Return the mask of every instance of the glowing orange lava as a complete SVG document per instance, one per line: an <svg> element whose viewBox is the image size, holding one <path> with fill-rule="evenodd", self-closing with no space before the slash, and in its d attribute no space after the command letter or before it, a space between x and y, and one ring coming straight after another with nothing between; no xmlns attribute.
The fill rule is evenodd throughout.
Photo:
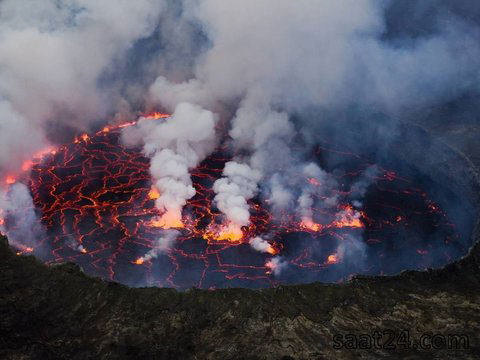
<svg viewBox="0 0 480 360"><path fill-rule="evenodd" d="M176 229L184 228L185 226L182 220L178 215L178 214L171 212L167 212L160 217L154 219L149 222L148 225L153 227L165 229L171 229L178 228Z"/></svg>
<svg viewBox="0 0 480 360"><path fill-rule="evenodd" d="M5 182L7 185L11 185L15 183L16 181L15 177L11 176L7 176L5 180Z"/></svg>
<svg viewBox="0 0 480 360"><path fill-rule="evenodd" d="M332 254L328 256L327 261L326 263L329 264L335 264L339 262L339 259L337 254Z"/></svg>
<svg viewBox="0 0 480 360"><path fill-rule="evenodd" d="M148 194L149 199L154 200L158 199L160 197L160 193L159 192L156 188L157 187L152 186L151 189Z"/></svg>
<svg viewBox="0 0 480 360"><path fill-rule="evenodd" d="M222 241L226 241L236 243L234 242L239 242L243 239L244 235L241 227L232 223L227 224L229 225L224 225L219 227L212 224L202 237L207 240Z"/></svg>
<svg viewBox="0 0 480 360"><path fill-rule="evenodd" d="M323 228L324 227L320 224L316 223L311 219L305 218L307 219L303 219L300 224L300 228L310 231L317 232L321 231Z"/></svg>
<svg viewBox="0 0 480 360"><path fill-rule="evenodd" d="M95 133L79 135L73 142L56 148L45 148L23 167L28 174L13 174L0 180L0 185L22 182L28 185L41 223L48 231L40 244L33 247L17 248L19 255L24 253L47 254L43 260L48 263L73 261L81 265L86 273L135 286L162 286L184 288L194 286L202 288L233 286L262 287L311 279L322 281L336 281L350 275L349 269L333 265L344 261L344 255L336 253L340 243L348 244L348 234L366 234L366 243L373 251L372 259L384 261L372 261L373 273L378 273L385 262L383 253L389 238L385 235L405 225L415 226L419 212L424 214L449 237L449 244L456 245L454 227L447 222L447 218L434 203L426 203L426 195L413 183L402 183L394 172L378 177L381 184L374 192L378 202L385 203L384 212L371 212L367 201L361 212L349 204L348 189L362 171L364 164L353 157L352 167L339 183L347 183L339 189L323 189L314 195L316 204L321 203L325 192L331 192L324 196L338 196L341 205L328 207L316 206L311 208L310 216L299 220L293 212L278 217L269 211L268 201L263 202L261 198L249 200L251 219L246 227L227 222L224 215L215 206L213 184L221 175L225 165L232 158L228 146L222 145L190 173L197 194L187 202L182 212L163 213L154 205L161 193L152 183L149 160L143 153L141 148L125 148L120 141L121 129L137 124L133 122L105 126ZM154 257L150 256L158 241L172 228L178 229L178 236L169 251ZM423 243L405 245L418 263L428 265ZM0 224L7 235L13 237L17 229L12 216L8 213L0 215ZM415 213L404 207L406 197L417 202L420 210ZM142 121L168 118L169 114L153 113L142 116ZM256 248L246 240L257 238L265 239L261 248ZM314 186L323 186L317 179L305 177L304 181ZM283 269L290 273L282 279ZM352 157L348 152L337 156ZM376 214L372 221L366 214ZM331 271L322 271L330 267Z"/></svg>
<svg viewBox="0 0 480 360"><path fill-rule="evenodd" d="M145 118L149 118L158 119L167 118L171 116L170 114L166 114L157 112L154 112L154 113L146 115L145 114Z"/></svg>
<svg viewBox="0 0 480 360"><path fill-rule="evenodd" d="M54 146L49 146L37 152L32 156L32 160L28 160L23 163L22 166L22 171L27 172L25 171L29 171L32 167L34 165L37 163L46 156L49 155L55 155L57 150Z"/></svg>
<svg viewBox="0 0 480 360"><path fill-rule="evenodd" d="M29 247L22 247L21 250L16 252L16 256L17 255L19 256L27 253L31 253L35 250L33 248Z"/></svg>
<svg viewBox="0 0 480 360"><path fill-rule="evenodd" d="M349 205L344 207L344 210L337 214L337 220L333 224L334 226L340 228L347 227L360 228L365 226L361 221L361 217L362 213L355 210Z"/></svg>
<svg viewBox="0 0 480 360"><path fill-rule="evenodd" d="M267 250L267 251L269 254L274 255L278 254L278 252L275 248L270 245L270 246Z"/></svg>

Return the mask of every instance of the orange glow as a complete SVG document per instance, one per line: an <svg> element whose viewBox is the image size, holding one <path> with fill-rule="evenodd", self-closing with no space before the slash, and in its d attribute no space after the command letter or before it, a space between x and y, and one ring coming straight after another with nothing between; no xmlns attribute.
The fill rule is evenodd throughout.
<svg viewBox="0 0 480 360"><path fill-rule="evenodd" d="M350 206L346 206L344 211L340 212L342 213L337 214L337 220L333 222L333 225L338 228L349 227L360 228L364 226L360 219L361 213L356 211Z"/></svg>
<svg viewBox="0 0 480 360"><path fill-rule="evenodd" d="M335 264L339 262L339 258L338 258L337 254L332 254L328 256L327 261L326 263L329 264Z"/></svg>
<svg viewBox="0 0 480 360"><path fill-rule="evenodd" d="M152 227L167 229L176 228L183 228L185 227L181 219L181 218L178 217L176 213L172 212L167 212L164 214L159 218L154 219L149 222L148 225Z"/></svg>
<svg viewBox="0 0 480 360"><path fill-rule="evenodd" d="M118 126L118 128L121 128L119 129L135 125L137 123L135 122L127 122L129 123L125 123ZM111 129L114 129L114 127L109 127L109 131Z"/></svg>
<svg viewBox="0 0 480 360"><path fill-rule="evenodd" d="M5 180L6 184L9 185L13 184L17 181L16 180L13 176L7 176Z"/></svg>
<svg viewBox="0 0 480 360"><path fill-rule="evenodd" d="M244 235L241 227L232 223L227 224L229 225L225 225L218 229L213 228L215 227L210 227L203 236L204 239L209 240L235 242L241 241Z"/></svg>
<svg viewBox="0 0 480 360"><path fill-rule="evenodd" d="M22 164L22 171L27 171L33 166L33 162L28 160L26 161Z"/></svg>
<svg viewBox="0 0 480 360"><path fill-rule="evenodd" d="M89 135L85 133L81 135L80 136L80 137L75 138L74 143L78 144L82 139L85 142L89 140Z"/></svg>
<svg viewBox="0 0 480 360"><path fill-rule="evenodd" d="M272 255L276 255L278 253L277 249L276 249L270 245L267 251L268 253Z"/></svg>
<svg viewBox="0 0 480 360"><path fill-rule="evenodd" d="M306 219L303 219L300 224L300 227L306 230L317 232L322 230L322 225L314 222L313 221L312 219Z"/></svg>
<svg viewBox="0 0 480 360"><path fill-rule="evenodd" d="M40 160L46 156L46 155L50 154L54 155L57 151L56 147L50 146L37 152L32 156L32 160L29 160L25 161L22 165L22 169L23 171L27 171L31 169L31 168L35 163L34 159L35 160Z"/></svg>
<svg viewBox="0 0 480 360"><path fill-rule="evenodd" d="M308 180L310 184L314 185L315 186L320 186L321 184L317 179L313 178L309 178Z"/></svg>
<svg viewBox="0 0 480 360"><path fill-rule="evenodd" d="M55 147L51 146L37 152L33 155L33 159L39 159L49 154L55 154L57 150L56 149Z"/></svg>
<svg viewBox="0 0 480 360"><path fill-rule="evenodd" d="M150 125L172 121L168 114L152 113L137 113L138 119L125 123L104 123L93 133L84 134L81 130L75 134L76 145L70 143L43 150L24 163L20 162L16 165L26 171L33 170L31 174L8 172L0 179L0 189L7 191L16 186L6 184L25 183L33 195L34 209L39 215L37 223L58 235L47 238L34 248L16 247L19 255L46 251L48 263L78 260L93 270L93 274L113 279L123 278L116 272L134 270L139 274L145 274L145 281L163 286L183 288L191 283L196 286L228 286L230 280L234 286L257 282L275 284L290 278L268 278L265 273L277 276L284 267L291 265L296 274L323 271L337 272L335 264L341 265L345 260L343 246L349 247L352 233L356 238L367 225L377 231L364 237L369 244L382 243L384 235L409 222L416 226L415 219L411 220L409 209L390 201L389 194L383 201L389 210L369 219L359 206L350 206L347 188L343 186L323 192L314 191L326 186L321 177L299 175L315 201L300 213L291 208L278 212L270 211L269 201L262 201L260 197L248 202L251 215L249 224L230 223L219 210L214 199L213 185L231 156L228 144L222 141L207 159L191 171L191 179L198 195L187 201L183 215L180 206L168 213L156 207L165 195L162 187L156 183L149 170L149 160L139 147L132 148L122 145L122 130L143 122ZM421 264L429 255L430 248L416 240L408 245L416 261ZM6 210L2 214L0 209L0 232L15 232L16 221ZM399 189L407 188L414 202L429 201L425 194L411 185L400 183ZM454 242L456 233L441 220L437 226L447 226L449 241ZM345 174L346 183L353 183L358 175L354 170ZM379 175L383 188L397 190L397 182L390 185ZM181 276L189 267L194 264L195 276ZM170 231L179 237L175 247L170 242ZM321 242L326 244L323 254L317 252L316 245ZM218 131L227 130L224 124L218 124ZM377 260L388 259L380 251ZM329 197L338 198L338 203L332 204ZM294 255L288 248L293 246L298 248ZM437 208L432 203L426 213ZM154 271L164 263L164 271ZM345 278L349 273L340 271ZM296 238L303 243L294 244Z"/></svg>
<svg viewBox="0 0 480 360"><path fill-rule="evenodd" d="M33 252L33 248L29 247L26 247L21 250L17 252L16 251L16 255L21 255L26 253L30 253Z"/></svg>
<svg viewBox="0 0 480 360"><path fill-rule="evenodd" d="M278 258L272 258L265 263L265 267L269 269L266 272L266 274L269 274L276 273L278 269L278 271L287 264L280 259Z"/></svg>
<svg viewBox="0 0 480 360"><path fill-rule="evenodd" d="M158 112L154 112L154 113L146 115L145 114L145 118L159 119L163 118L167 118L171 116L170 114L166 114Z"/></svg>
<svg viewBox="0 0 480 360"><path fill-rule="evenodd" d="M277 265L271 260L270 260L265 263L265 267L266 267L270 270L266 271L266 274L271 274L277 267Z"/></svg>
<svg viewBox="0 0 480 360"><path fill-rule="evenodd" d="M148 194L149 199L154 200L158 199L160 197L160 193L159 192L156 188L157 187L152 186L152 187Z"/></svg>

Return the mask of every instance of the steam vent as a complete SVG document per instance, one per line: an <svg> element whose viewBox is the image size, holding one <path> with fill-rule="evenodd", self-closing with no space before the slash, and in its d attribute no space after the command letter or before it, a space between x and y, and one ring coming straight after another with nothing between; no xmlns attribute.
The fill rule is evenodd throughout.
<svg viewBox="0 0 480 360"><path fill-rule="evenodd" d="M355 0L298 1L278 0L225 2L218 0L180 1L0 0L0 359L281 359L480 359L480 96L480 5L472 0L389 1Z"/></svg>

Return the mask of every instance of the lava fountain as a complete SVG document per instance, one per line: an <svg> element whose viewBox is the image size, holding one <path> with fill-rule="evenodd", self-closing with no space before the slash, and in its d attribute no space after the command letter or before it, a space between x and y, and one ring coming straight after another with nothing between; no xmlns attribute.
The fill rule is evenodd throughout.
<svg viewBox="0 0 480 360"><path fill-rule="evenodd" d="M379 167L360 207L350 202L342 202L333 208L311 207L311 218L301 220L289 213L273 215L265 201L260 196L249 201L251 216L250 224L239 229L229 226L214 204L213 183L221 177L224 164L232 158L225 143L191 172L196 194L185 206L181 222L167 222L154 204L161 193L153 186L149 171L149 161L139 149L124 148L120 142L121 129L136 124L132 122L116 126L108 126L96 133L79 135L72 143L46 150L24 165L25 175L19 178L7 177L3 184L8 187L20 181L29 185L38 219L45 231L36 248L26 247L17 249L19 255L33 253L49 264L71 261L80 265L86 273L133 286L157 286L183 289L193 286L203 288L239 287L260 288L283 284L317 281L339 282L356 273L373 274L393 274L407 268L414 269L444 265L468 251L466 243L447 214L414 179L400 174L394 169ZM341 188L329 190L343 199L357 179L373 163L368 159L347 150L337 149L320 142L311 158L321 157L333 152L341 161L341 171L332 171ZM19 224L6 213L0 213L0 222L8 236ZM168 115L156 114L149 117L153 121L164 121ZM306 179L313 186L320 186L317 179ZM362 247L351 253L359 243ZM159 248L159 238L165 246Z"/></svg>

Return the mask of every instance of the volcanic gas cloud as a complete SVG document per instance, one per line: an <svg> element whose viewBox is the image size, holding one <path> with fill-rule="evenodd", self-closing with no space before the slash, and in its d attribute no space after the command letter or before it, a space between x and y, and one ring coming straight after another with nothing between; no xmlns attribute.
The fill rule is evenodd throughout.
<svg viewBox="0 0 480 360"><path fill-rule="evenodd" d="M41 0L33 7L28 0L4 0L0 2L0 227L20 255L32 253L49 264L70 261L80 264L87 273L131 285L216 288L232 286L263 287L283 283L341 281L353 274L394 274L404 269L443 265L467 252L468 238L450 220L452 211L424 175L407 162L385 160L400 121L416 119L424 110L474 91L480 50L476 29L464 30L472 24L452 21L423 37L425 30L409 34L389 20L396 7L371 0L321 1L268 0L260 2L142 0L131 2L77 0L67 1ZM346 133L358 132L355 142L347 139ZM368 124L368 131L355 127L354 122ZM326 123L333 132L320 131Z"/></svg>

